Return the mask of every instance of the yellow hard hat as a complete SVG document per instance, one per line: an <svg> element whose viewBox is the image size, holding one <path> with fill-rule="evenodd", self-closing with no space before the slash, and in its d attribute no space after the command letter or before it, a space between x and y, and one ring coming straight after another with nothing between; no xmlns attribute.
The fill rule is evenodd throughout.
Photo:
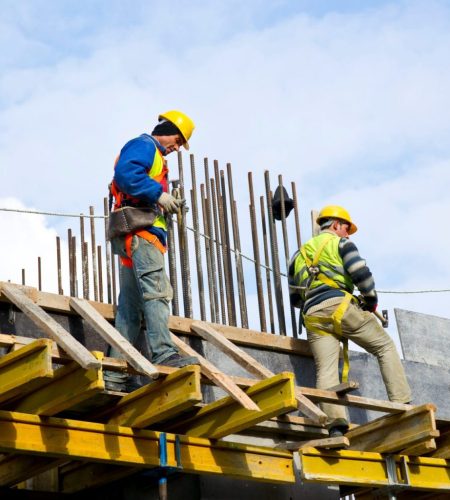
<svg viewBox="0 0 450 500"><path fill-rule="evenodd" d="M321 224L324 219L330 219L330 218L343 220L351 225L348 232L349 235L354 234L357 230L357 226L353 222L348 211L340 206L330 205L323 208L320 212L316 220L317 224Z"/></svg>
<svg viewBox="0 0 450 500"><path fill-rule="evenodd" d="M175 125L180 131L185 141L184 148L189 151L189 146L188 142L190 138L195 127L194 122L185 114L179 111L175 110L171 110L159 115L158 120L165 119L169 121Z"/></svg>

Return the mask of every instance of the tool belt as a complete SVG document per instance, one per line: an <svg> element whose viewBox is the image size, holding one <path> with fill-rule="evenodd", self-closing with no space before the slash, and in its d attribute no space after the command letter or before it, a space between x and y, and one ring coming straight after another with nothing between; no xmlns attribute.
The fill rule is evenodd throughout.
<svg viewBox="0 0 450 500"><path fill-rule="evenodd" d="M308 315L303 316L305 326L308 331L321 335L330 335L334 337L343 344L343 366L341 382L347 382L349 370L348 339L342 336L342 319L350 304L353 301L357 303L357 300L354 296L347 292L343 291L344 295L343 301L339 305L331 316L327 317ZM328 332L320 326L326 324L333 327L334 333Z"/></svg>
<svg viewBox="0 0 450 500"><path fill-rule="evenodd" d="M157 209L148 207L121 206L121 207L109 213L109 217L107 231L107 240L120 236L123 236L148 227L152 225L157 217L160 213Z"/></svg>

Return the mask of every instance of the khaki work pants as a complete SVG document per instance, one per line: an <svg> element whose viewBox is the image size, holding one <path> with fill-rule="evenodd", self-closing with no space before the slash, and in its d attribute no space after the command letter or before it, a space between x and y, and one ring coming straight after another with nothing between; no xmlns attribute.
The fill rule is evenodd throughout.
<svg viewBox="0 0 450 500"><path fill-rule="evenodd" d="M342 319L342 335L377 357L385 387L390 401L405 403L411 401L411 393L399 355L393 341L372 313L363 310L351 302ZM327 389L339 384L339 364L340 342L336 337L329 335L322 335L307 331L307 335L315 361L316 371L316 387L320 389ZM343 425L347 423L347 415L345 406L322 403L321 408L329 418L328 426ZM313 316L331 317L341 301L336 304L336 299L330 299L310 309L307 314ZM320 327L327 331L333 331L332 327L325 324Z"/></svg>

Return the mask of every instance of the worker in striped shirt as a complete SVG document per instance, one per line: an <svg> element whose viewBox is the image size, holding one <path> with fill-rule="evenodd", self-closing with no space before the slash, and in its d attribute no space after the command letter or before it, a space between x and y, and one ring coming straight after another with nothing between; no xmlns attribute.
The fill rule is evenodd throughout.
<svg viewBox="0 0 450 500"><path fill-rule="evenodd" d="M292 258L289 267L290 300L293 306L301 308L303 320L316 365L316 386L320 389L327 389L339 384L339 363L340 341L344 347L344 363L342 373L342 381L346 381L349 368L347 351L349 339L377 357L384 383L390 401L405 403L411 402L411 393L400 358L394 343L372 313L377 309L378 300L373 277L365 261L360 255L356 246L348 237L358 231L348 212L342 206L325 206L320 212L316 222L320 227L320 233L301 247ZM328 429L332 437L344 435L348 428L348 421L345 406L323 403L321 407L328 417ZM358 299L352 294L356 285L361 294Z"/></svg>

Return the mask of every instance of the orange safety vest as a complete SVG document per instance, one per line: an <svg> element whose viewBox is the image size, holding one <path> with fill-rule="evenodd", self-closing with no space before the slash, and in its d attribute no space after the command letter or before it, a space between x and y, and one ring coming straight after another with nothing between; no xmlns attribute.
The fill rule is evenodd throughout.
<svg viewBox="0 0 450 500"><path fill-rule="evenodd" d="M126 267L132 267L132 260L131 245L133 235L139 236L155 246L164 254L167 249L161 242L157 236L144 229L130 233L125 236L125 250L128 257L120 257L121 263ZM157 146L151 168L148 173L149 177L161 184L164 192L168 192L168 169L166 160ZM124 201L130 202L131 205L139 203L140 200L120 191L114 179L110 186L111 193L114 197L115 201L114 205L114 209L119 209ZM156 219L153 225L167 231L167 224L163 215L159 215ZM120 157L120 154L116 159L114 166L115 168Z"/></svg>

